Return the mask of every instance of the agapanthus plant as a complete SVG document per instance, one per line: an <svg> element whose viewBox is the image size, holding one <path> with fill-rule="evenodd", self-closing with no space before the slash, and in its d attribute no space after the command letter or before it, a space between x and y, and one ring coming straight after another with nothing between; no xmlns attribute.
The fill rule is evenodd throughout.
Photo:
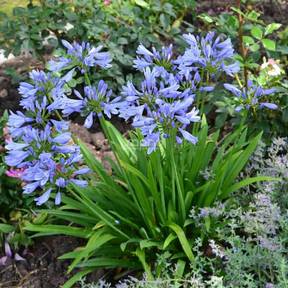
<svg viewBox="0 0 288 288"><path fill-rule="evenodd" d="M89 172L86 168L81 169L79 166L81 159L80 149L73 142L70 133L68 132L69 122L52 118L60 115L57 109L61 108L65 91L64 85L72 79L73 69L64 76L60 78L47 74L42 71L32 71L30 74L31 83L21 83L19 90L22 98L20 103L25 110L25 113L18 111L15 113L11 112L8 121L9 132L12 138L7 140L6 147L8 153L5 159L7 164L13 168L12 171L22 170L18 177L24 182L23 189L24 194L38 193L45 192L40 196L35 198L36 204L41 205L48 200L52 192L56 192L55 204L60 204L61 200L61 193L69 183L75 183L79 185L86 185L86 181L77 179L77 176Z"/></svg>
<svg viewBox="0 0 288 288"><path fill-rule="evenodd" d="M76 42L72 43L72 44L65 40L62 40L62 45L68 50L65 56L57 58L56 60L51 60L49 63L49 67L51 71L58 71L75 68L79 69L82 74L87 73L90 67L98 66L102 68L107 68L111 67L111 58L109 53L105 52L101 52L103 46L94 47L89 44L91 43L83 42L80 44Z"/></svg>
<svg viewBox="0 0 288 288"><path fill-rule="evenodd" d="M11 125L20 131L7 146L9 153L6 160L17 168L25 168L22 179L26 181L25 192L30 194L37 189L46 191L36 199L38 205L46 202L53 190L57 193L55 200L59 204L61 190L71 183L71 194L63 198L64 205L61 210L48 211L51 215L72 221L75 227L60 225L50 225L42 227L32 224L27 227L32 231L40 231L50 235L61 231L65 234L89 239L86 246L71 253L65 254L63 258L73 259L68 271L78 266L84 269L80 272L82 276L91 272L94 267L123 267L137 269L142 266L150 279L152 278L151 267L158 252L168 251L184 271L186 264L194 263L193 245L197 236L205 237L188 216L192 206L200 208L209 207L216 201L224 201L233 192L249 184L272 178L259 176L237 182L238 177L261 137L261 133L249 140L247 138L247 130L242 126L223 139L219 140L220 131L210 134L205 114L199 124L201 114L194 103L195 94L202 91L211 91L210 80L215 82L219 73L231 75L237 71L238 67L232 60L233 50L230 40L222 42L211 33L204 38L198 38L191 35L186 36L190 46L183 55L173 60L172 47L164 48L159 53L155 48L151 51L140 45L137 51L138 57L134 63L137 69L143 72L144 78L139 87L129 82L123 87L121 96L112 99L112 93L104 81L95 84L89 74L91 66L100 65L96 61L99 50L83 45L64 43L68 50L67 55L54 63L61 65L56 70L78 68L84 73L85 83L83 95L75 90L76 100L65 93L50 103L51 96L35 105L35 110L42 111L35 122L35 113L30 115L18 113L12 115ZM86 117L85 126L91 128L94 118L98 117L116 158L115 162L111 161L112 176L82 143L78 141L86 163L97 176L90 180L94 184L84 188L85 182L76 176L89 172L87 168L78 168L81 157L79 151L62 121L56 123L49 119L49 105L62 112L66 118L72 113L79 113ZM130 120L137 133L130 133L129 139L123 136L112 124L105 120L105 116L110 118L112 114L117 114L126 120ZM211 171L212 179L203 177L203 171ZM71 287L77 279L77 275L64 287ZM105 60L102 66L107 67Z"/></svg>
<svg viewBox="0 0 288 288"><path fill-rule="evenodd" d="M254 112L259 109L266 108L273 110L277 109L278 107L275 103L271 103L266 100L268 96L275 93L277 91L273 88L269 89L265 89L260 86L257 86L253 84L251 80L248 80L247 87L242 87L242 89L241 90L233 85L225 83L224 85L225 89L226 89L231 92L235 97L236 95L236 105L235 111L239 112L243 109L251 110Z"/></svg>
<svg viewBox="0 0 288 288"><path fill-rule="evenodd" d="M180 144L183 138L194 144L197 142L197 138L190 133L186 129L192 123L200 121L200 117L196 108L192 106L194 97L189 88L182 92L176 81L169 85L165 85L160 76L159 71L155 68L151 70L148 67L144 69L144 79L141 84L140 90L137 90L131 81L125 87L124 85L122 94L123 98L123 102L120 108L120 117L126 119L133 118L132 125L136 128L140 128L144 138L142 145L148 147L148 154L156 150L158 144L161 138L173 138Z"/></svg>

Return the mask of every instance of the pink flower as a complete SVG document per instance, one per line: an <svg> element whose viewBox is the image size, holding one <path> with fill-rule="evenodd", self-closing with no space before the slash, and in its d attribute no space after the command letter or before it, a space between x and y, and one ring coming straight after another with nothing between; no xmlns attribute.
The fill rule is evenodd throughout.
<svg viewBox="0 0 288 288"><path fill-rule="evenodd" d="M12 167L9 171L8 169L5 174L9 177L21 179L22 176L25 170L25 168L13 169Z"/></svg>
<svg viewBox="0 0 288 288"><path fill-rule="evenodd" d="M4 138L6 141L8 143L12 141L12 138L10 134L9 135L9 130L7 126L3 128L3 134Z"/></svg>
<svg viewBox="0 0 288 288"><path fill-rule="evenodd" d="M109 6L110 5L112 1L110 0L104 0L103 3L105 6Z"/></svg>

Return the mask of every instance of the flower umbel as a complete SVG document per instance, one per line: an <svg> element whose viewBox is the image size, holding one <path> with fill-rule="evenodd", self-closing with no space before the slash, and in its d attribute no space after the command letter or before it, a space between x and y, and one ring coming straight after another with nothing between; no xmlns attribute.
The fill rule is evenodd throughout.
<svg viewBox="0 0 288 288"><path fill-rule="evenodd" d="M81 162L81 156L79 147L73 143L70 133L68 132L69 122L53 119L59 116L58 109L62 108L65 92L65 86L72 78L74 70L72 69L66 75L61 78L55 76L49 73L33 70L30 74L31 83L21 82L19 90L22 98L20 102L25 111L24 113L19 111L15 113L11 112L8 121L8 129L11 136L6 141L6 148L8 152L5 158L7 165L14 167L6 172L11 177L16 177L21 179L24 183L23 189L24 194L39 193L44 190L43 194L35 199L37 205L41 205L47 201L52 193L56 192L55 203L59 204L61 200L61 193L69 183L74 183L79 185L83 185L87 182L77 179L78 175L79 165ZM65 185L56 185L58 178L64 179Z"/></svg>
<svg viewBox="0 0 288 288"><path fill-rule="evenodd" d="M66 55L55 60L49 61L49 67L51 71L60 71L66 69L71 69L76 67L83 73L88 72L89 67L93 67L98 66L102 68L107 68L111 67L111 59L109 53L105 52L101 52L103 46L94 47L89 44L91 43L83 42L80 44L76 42L72 43L72 44L65 40L61 40L63 45L67 51Z"/></svg>
<svg viewBox="0 0 288 288"><path fill-rule="evenodd" d="M197 138L188 132L186 129L189 125L200 120L197 109L192 107L194 96L189 90L181 91L179 85L175 82L169 85L165 84L155 67L152 71L149 67L144 69L144 79L141 84L141 89L137 90L133 84L129 81L122 91L123 101L120 110L120 117L126 119L132 118L132 125L136 128L140 128L144 138L142 143L144 147L148 147L148 155L156 150L158 144L161 138L171 138L175 140L180 144L183 138L194 144L197 142Z"/></svg>
<svg viewBox="0 0 288 288"><path fill-rule="evenodd" d="M276 92L277 91L273 88L269 89L265 89L260 86L258 86L254 85L249 79L247 89L242 88L244 89L241 90L233 85L229 84L224 84L225 89L226 89L231 92L235 97L236 95L237 106L234 110L238 112L243 109L247 109L248 110L251 108L255 110L258 109L267 108L271 110L275 110L279 107L274 103L268 102L266 102L266 96L267 96Z"/></svg>
<svg viewBox="0 0 288 288"><path fill-rule="evenodd" d="M108 89L108 85L102 80L100 80L97 87L88 86L84 87L84 98L76 89L74 92L78 99L73 99L66 97L64 101L64 107L62 111L64 116L68 116L72 113L75 112L79 113L86 118L84 125L86 128L90 128L92 126L94 117L102 117L103 113L109 118L111 118L112 114L117 114L118 112L117 108L120 104L119 101L121 97L117 97L112 100L110 100L112 94L112 90Z"/></svg>

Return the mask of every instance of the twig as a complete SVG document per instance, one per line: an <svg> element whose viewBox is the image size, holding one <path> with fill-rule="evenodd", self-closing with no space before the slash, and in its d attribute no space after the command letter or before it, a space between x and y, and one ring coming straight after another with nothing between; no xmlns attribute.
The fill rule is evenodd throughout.
<svg viewBox="0 0 288 288"><path fill-rule="evenodd" d="M8 266L4 269L0 271L0 275L1 274L5 272L11 268L12 267L13 269L13 265L10 265ZM0 285L0 287L1 287L1 286Z"/></svg>
<svg viewBox="0 0 288 288"><path fill-rule="evenodd" d="M240 53L243 59L244 71L244 84L245 88L247 88L248 80L248 71L246 65L247 48L246 50L245 48L243 38L243 29L244 19L241 13L237 13L238 15L239 28L238 28L239 46ZM241 0L237 0L237 7L240 12L241 10Z"/></svg>
<svg viewBox="0 0 288 288"><path fill-rule="evenodd" d="M21 278L20 282L17 284L17 288L19 288L23 287L23 283L25 283L25 282L30 276L39 272L40 271L46 270L48 269L43 269L39 270L38 269L31 271L25 275L25 276Z"/></svg>

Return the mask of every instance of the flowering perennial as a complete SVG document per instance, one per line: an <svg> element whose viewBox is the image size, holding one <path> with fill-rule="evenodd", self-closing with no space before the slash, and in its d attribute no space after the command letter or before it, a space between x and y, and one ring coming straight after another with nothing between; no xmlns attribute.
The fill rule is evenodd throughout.
<svg viewBox="0 0 288 288"><path fill-rule="evenodd" d="M243 109L245 109L249 110L250 108L255 109L260 108L267 108L273 110L277 109L279 107L274 103L267 102L264 100L266 96L275 93L276 90L274 88L268 89L264 89L260 86L258 86L254 85L249 79L247 90L243 89L241 90L234 86L230 84L224 84L224 87L234 95L235 95L238 103L238 105L235 109L235 111L239 112ZM263 100L260 98L264 98Z"/></svg>
<svg viewBox="0 0 288 288"><path fill-rule="evenodd" d="M65 91L64 84L72 79L73 69L68 74L61 78L55 77L42 71L31 71L30 76L32 84L24 82L20 84L19 91L22 97L21 102L22 107L26 110L25 113L18 111L15 113L11 112L8 122L8 127L12 138L7 140L6 148L8 151L6 158L6 164L14 168L10 171L22 171L16 175L24 182L23 190L24 194L43 191L45 192L35 199L37 205L41 205L47 201L54 190L57 193L55 199L55 204L61 203L61 191L66 187L68 183L74 183L78 185L86 185L86 181L77 179L77 176L88 172L88 168L77 168L81 159L80 148L74 144L68 131L69 125L67 121L51 119L54 111L61 107L62 100Z"/></svg>
<svg viewBox="0 0 288 288"><path fill-rule="evenodd" d="M60 57L56 60L49 61L49 67L51 71L60 71L66 69L71 69L77 67L83 74L88 71L89 67L98 66L102 68L107 68L111 67L111 59L109 53L105 52L100 52L103 47L101 46L95 47L91 47L90 43L83 42L80 44L75 42L71 44L67 40L62 40L63 46L67 49L67 53L64 57Z"/></svg>
<svg viewBox="0 0 288 288"><path fill-rule="evenodd" d="M123 103L120 108L120 117L126 119L133 118L132 125L140 129L144 137L143 145L148 147L148 154L152 153L156 148L161 137L168 138L173 136L180 145L183 138L195 144L198 139L185 130L189 125L200 120L198 115L198 111L195 107L191 108L194 98L194 96L189 89L182 91L177 83L167 85L162 81L157 69L144 68L144 80L142 81L140 90L136 89L132 82L128 82L127 86L123 86L122 96L124 97L125 105Z"/></svg>
<svg viewBox="0 0 288 288"><path fill-rule="evenodd" d="M117 114L126 120L131 119L133 126L141 131L143 137L142 144L149 154L156 150L162 139L166 139L163 143L181 144L184 139L189 142L195 144L198 138L191 134L192 124L200 121L199 110L193 105L196 99L198 104L204 99L198 98L202 91L208 92L213 90L213 82L221 71L231 76L239 71L239 64L233 61L234 52L230 39L223 41L213 33L208 33L206 37L196 37L191 34L183 35L189 46L183 54L177 57L173 57L173 46L163 47L159 52L154 48L149 50L140 44L136 52L137 56L134 62L134 67L143 73L144 78L139 87L130 82L123 86L121 96L112 98L112 92L106 83L102 80L96 85L89 80L89 68L97 66L104 68L111 68L111 58L107 52L101 52L102 46L96 48L87 43L70 43L64 40L61 42L66 49L66 55L49 62L50 70L54 72L69 70L63 77L59 77L54 74L35 70L30 73L31 83L20 83L21 105L26 112L11 112L8 123L9 131L12 138L7 140L7 150L6 163L12 167L10 175L16 174L24 183L24 193L28 194L41 191L45 192L35 200L39 206L49 199L51 193L56 192L55 203L59 204L61 200L61 192L70 182L83 186L87 182L76 177L89 171L85 168L77 168L81 160L80 149L74 144L68 131L69 123L63 120L59 112L66 118L73 113L79 113L86 118L83 126L90 128L95 117L101 118L105 116L109 118ZM225 88L238 97L240 104L236 110L257 106L277 109L277 105L260 100L261 96L269 95L274 90L267 90L254 86L249 82L248 91L244 92L229 84L225 84ZM68 97L68 92L72 90L67 86L69 82L75 76L77 69L84 75L86 83L82 94L74 90L76 98Z"/></svg>
<svg viewBox="0 0 288 288"><path fill-rule="evenodd" d="M144 74L144 79L141 84L139 89L136 89L133 83L129 81L122 91L123 100L119 108L120 112L120 116L127 120L132 117L132 125L140 129L144 137L142 144L148 148L148 155L156 150L158 144L161 138L175 138L176 142L180 144L185 139L195 145L198 139L186 130L190 127L192 123L200 121L200 117L198 109L192 106L197 92L210 92L215 88L207 81L201 78L205 71L215 78L216 72L223 71L230 75L239 71L239 66L237 62L233 62L234 51L230 39L221 42L219 37L214 40L215 33L208 33L205 38L196 37L190 34L184 35L184 38L190 47L186 49L185 53L176 59L173 59L173 49L172 45L162 48L160 52L153 47L151 51L140 44L136 52L137 56L133 66Z"/></svg>
<svg viewBox="0 0 288 288"><path fill-rule="evenodd" d="M191 34L184 34L184 39L190 46L183 55L179 56L175 63L179 64L179 68L182 74L186 74L192 71L198 71L204 68L210 73L213 78L217 73L224 72L228 75L232 76L233 74L237 73L240 69L238 62L233 62L232 59L234 55L234 50L232 46L231 40L229 38L221 42L220 36L215 39L215 32L210 32L204 37L195 36Z"/></svg>
<svg viewBox="0 0 288 288"><path fill-rule="evenodd" d="M118 112L117 107L118 109L120 97L117 97L110 101L112 90L108 90L108 85L102 80L100 80L97 89L95 87L89 86L84 87L84 93L85 97L82 97L78 91L74 91L78 99L71 99L67 97L63 100L63 111L64 116L69 116L71 113L76 112L80 113L87 118L86 119L84 125L86 128L90 128L93 123L93 118L97 115L98 117L102 117L103 113L109 118L111 118L111 114L117 114Z"/></svg>

